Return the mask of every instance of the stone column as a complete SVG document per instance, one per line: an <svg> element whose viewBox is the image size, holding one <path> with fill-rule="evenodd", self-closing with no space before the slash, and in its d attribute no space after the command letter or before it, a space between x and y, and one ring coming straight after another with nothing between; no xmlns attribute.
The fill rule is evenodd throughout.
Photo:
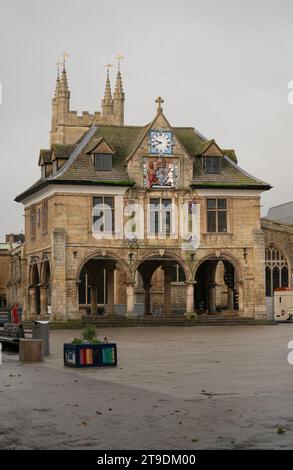
<svg viewBox="0 0 293 470"><path fill-rule="evenodd" d="M233 311L234 309L234 295L233 290L229 287L227 286L228 303L228 305L227 306L229 311Z"/></svg>
<svg viewBox="0 0 293 470"><path fill-rule="evenodd" d="M91 315L96 315L97 313L97 278L94 276L90 276L89 279L89 283L91 290Z"/></svg>
<svg viewBox="0 0 293 470"><path fill-rule="evenodd" d="M37 296L36 287L31 287L29 291L29 317L32 318L36 317L37 313Z"/></svg>
<svg viewBox="0 0 293 470"><path fill-rule="evenodd" d="M171 273L170 269L167 267L165 268L164 269L164 305L163 314L166 315L170 315L171 313Z"/></svg>
<svg viewBox="0 0 293 470"><path fill-rule="evenodd" d="M126 311L127 316L134 316L134 284L132 281L131 283L127 283L126 291L127 299L126 297L127 309L127 313Z"/></svg>
<svg viewBox="0 0 293 470"><path fill-rule="evenodd" d="M43 317L44 317L48 314L47 309L47 286L45 285L41 285L40 288L40 316Z"/></svg>
<svg viewBox="0 0 293 470"><path fill-rule="evenodd" d="M186 316L188 317L194 313L194 282L190 281L192 282L186 282Z"/></svg>
<svg viewBox="0 0 293 470"><path fill-rule="evenodd" d="M216 313L216 283L214 282L210 284L209 289L209 310L208 308L210 314Z"/></svg>
<svg viewBox="0 0 293 470"><path fill-rule="evenodd" d="M107 281L107 301L106 314L109 315L114 315L114 269L109 269L108 268L106 277Z"/></svg>
<svg viewBox="0 0 293 470"><path fill-rule="evenodd" d="M152 287L150 283L148 283L144 285L144 314L147 315L151 315L151 287Z"/></svg>

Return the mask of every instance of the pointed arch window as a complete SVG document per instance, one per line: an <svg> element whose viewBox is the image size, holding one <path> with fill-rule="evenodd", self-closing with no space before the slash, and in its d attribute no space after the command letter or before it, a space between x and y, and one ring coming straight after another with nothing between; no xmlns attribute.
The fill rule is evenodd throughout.
<svg viewBox="0 0 293 470"><path fill-rule="evenodd" d="M265 254L265 265L266 287L266 296L270 297L274 295L274 289L282 287L289 287L289 275L288 262L284 254L281 249L274 245L270 245L266 247Z"/></svg>

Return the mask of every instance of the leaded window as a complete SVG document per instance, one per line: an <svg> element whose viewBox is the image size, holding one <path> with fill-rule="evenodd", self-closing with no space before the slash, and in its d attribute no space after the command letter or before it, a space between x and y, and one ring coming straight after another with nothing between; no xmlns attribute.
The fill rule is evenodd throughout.
<svg viewBox="0 0 293 470"><path fill-rule="evenodd" d="M266 286L266 296L270 297L274 295L274 289L284 287L288 287L289 283L289 277L288 262L285 256L281 250L274 245L269 245L265 251L265 264Z"/></svg>

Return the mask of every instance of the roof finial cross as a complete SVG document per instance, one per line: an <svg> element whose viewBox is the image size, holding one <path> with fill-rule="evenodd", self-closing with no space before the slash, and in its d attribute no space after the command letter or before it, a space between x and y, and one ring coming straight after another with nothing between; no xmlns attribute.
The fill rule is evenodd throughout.
<svg viewBox="0 0 293 470"><path fill-rule="evenodd" d="M116 59L118 62L118 72L120 72L120 66L121 60L124 60L124 56L123 56L120 54L119 53L116 57Z"/></svg>
<svg viewBox="0 0 293 470"><path fill-rule="evenodd" d="M105 65L106 69L107 67L107 77L109 80L109 71L112 66L113 68L113 64L108 63L106 64Z"/></svg>
<svg viewBox="0 0 293 470"><path fill-rule="evenodd" d="M157 110L160 111L162 110L162 106L161 106L164 102L163 98L159 96L155 101L156 102L158 106L157 105Z"/></svg>
<svg viewBox="0 0 293 470"><path fill-rule="evenodd" d="M69 57L69 53L63 52L62 58L63 62L63 67L65 70L65 65L66 61L68 58Z"/></svg>

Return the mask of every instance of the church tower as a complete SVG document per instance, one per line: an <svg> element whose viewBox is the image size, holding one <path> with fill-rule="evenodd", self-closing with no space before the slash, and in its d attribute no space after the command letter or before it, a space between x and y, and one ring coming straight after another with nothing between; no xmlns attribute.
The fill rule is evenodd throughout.
<svg viewBox="0 0 293 470"><path fill-rule="evenodd" d="M68 84L66 65L66 61L68 54L64 53L62 63L58 63L57 76L54 96L52 100L52 108L51 129L50 142L51 146L56 144L61 145L73 144L93 125L112 125L124 126L124 107L125 95L123 91L122 80L122 76L120 70L120 62L124 57L120 55L117 56L118 64L118 69L114 94L112 97L112 93L109 72L111 64L107 64L107 72L104 96L101 102L101 111L97 111L92 114L84 110L80 115L76 111L70 110L70 92ZM60 75L60 66L62 67L61 76Z"/></svg>

